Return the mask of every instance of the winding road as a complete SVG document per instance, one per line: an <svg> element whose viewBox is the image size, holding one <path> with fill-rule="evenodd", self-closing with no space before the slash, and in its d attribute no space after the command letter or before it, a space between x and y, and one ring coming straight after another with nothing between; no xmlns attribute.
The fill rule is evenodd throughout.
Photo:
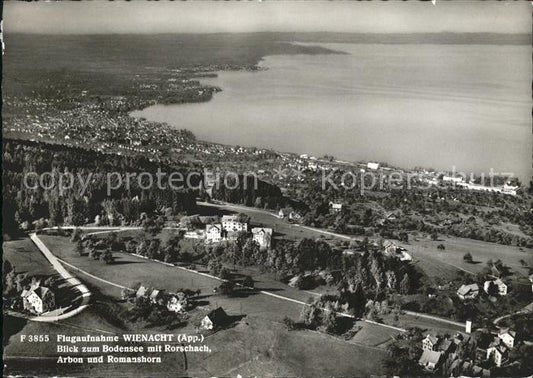
<svg viewBox="0 0 533 378"><path fill-rule="evenodd" d="M77 228L81 230L96 230L90 234L103 234L111 232L118 232L130 230L139 230L143 227L133 226L122 226L117 227L107 226L66 226L61 229L73 229ZM266 210L246 207L238 205L223 203L216 203L198 202L199 205L230 209L235 211L252 212L267 214L273 217L278 218L276 214ZM463 329L466 324L428 314L409 311L402 311L408 315L431 320ZM352 240L356 240L355 238L348 236L312 227L294 224L290 224L291 226L304 228L310 231L331 236ZM302 305L307 305L307 303L296 299L290 298L267 291L261 290L259 293L283 300L288 301ZM179 266L175 266L176 268L186 270L192 273L208 277L215 280L222 281L226 281L218 277L205 273ZM406 331L405 329L371 321L364 319L367 323L375 324L402 332ZM83 271L63 261L63 263L80 272L100 281L106 281L100 278ZM118 284L107 281L105 282L120 288L126 288ZM337 313L342 316L354 318L352 315L344 313ZM179 229L176 227L166 227L163 229ZM156 263L168 264L157 260L154 260ZM319 295L310 291L310 294ZM49 229L58 229L56 227Z"/></svg>
<svg viewBox="0 0 533 378"><path fill-rule="evenodd" d="M30 318L30 320L40 322L55 322L73 317L83 311L89 304L91 294L87 287L83 284L75 277L70 274L61 264L59 261L39 238L36 233L30 234L30 238L60 276L72 287L79 292L82 299L80 305L67 312L57 315L50 316L42 315L36 317Z"/></svg>

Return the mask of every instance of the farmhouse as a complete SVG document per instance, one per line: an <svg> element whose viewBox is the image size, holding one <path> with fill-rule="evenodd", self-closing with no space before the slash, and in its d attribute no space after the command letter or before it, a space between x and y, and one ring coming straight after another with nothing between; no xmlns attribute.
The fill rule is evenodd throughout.
<svg viewBox="0 0 533 378"><path fill-rule="evenodd" d="M508 351L506 347L502 344L497 344L499 345L494 345L490 346L487 350L487 359L488 359L492 358L496 366L500 367L505 360L506 360L508 355Z"/></svg>
<svg viewBox="0 0 533 378"><path fill-rule="evenodd" d="M438 352L430 350L424 350L419 360L419 365L423 367L427 370L432 372L433 371L438 368L441 362L443 354L442 352Z"/></svg>
<svg viewBox="0 0 533 378"><path fill-rule="evenodd" d="M218 309L213 310L206 315L201 321L200 325L200 329L209 330L215 329L219 327L224 326L227 322L228 316L224 310L220 307L216 308Z"/></svg>
<svg viewBox="0 0 533 378"><path fill-rule="evenodd" d="M439 341L439 340L436 336L429 334L422 340L422 349L424 350L428 350L432 351L436 350L436 347Z"/></svg>
<svg viewBox="0 0 533 378"><path fill-rule="evenodd" d="M209 224L207 225L206 226L206 243L217 243L223 240L223 229L221 224Z"/></svg>
<svg viewBox="0 0 533 378"><path fill-rule="evenodd" d="M259 228L255 227L257 228L252 228L253 240L258 243L261 249L267 249L271 247L272 232L272 228Z"/></svg>
<svg viewBox="0 0 533 378"><path fill-rule="evenodd" d="M503 329L498 333L498 337L501 341L507 347L511 349L514 347L516 336L516 332L508 329Z"/></svg>
<svg viewBox="0 0 533 378"><path fill-rule="evenodd" d="M223 229L229 232L233 232L248 231L248 226L247 222L242 222L239 216L235 215L223 215L222 218L222 225Z"/></svg>
<svg viewBox="0 0 533 378"><path fill-rule="evenodd" d="M460 299L464 300L469 299L473 299L477 297L479 293L479 286L476 284L471 284L469 285L462 285L457 291L457 295L458 295Z"/></svg>
<svg viewBox="0 0 533 378"><path fill-rule="evenodd" d="M23 301L23 305L24 309L37 314L41 314L50 311L55 308L55 295L49 288L37 285L32 286L29 290L24 290L21 295Z"/></svg>
<svg viewBox="0 0 533 378"><path fill-rule="evenodd" d="M503 296L507 295L507 286L502 280L498 278L499 279L485 281L484 284L484 291L489 294L491 284L495 286L496 286L499 295Z"/></svg>

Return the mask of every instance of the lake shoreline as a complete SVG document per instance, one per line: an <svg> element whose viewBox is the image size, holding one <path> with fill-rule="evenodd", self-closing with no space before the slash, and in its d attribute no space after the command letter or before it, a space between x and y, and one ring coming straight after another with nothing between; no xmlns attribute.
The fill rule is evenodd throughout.
<svg viewBox="0 0 533 378"><path fill-rule="evenodd" d="M296 133L287 133L287 128L278 129L278 124L273 125L267 129L267 124L261 117L276 119L280 113L291 112L292 110L279 104L281 100L268 94L269 88L263 87L265 75L272 76L272 70L286 69L282 72L292 72L293 75L298 75L298 71L294 71L302 60L312 68L314 68L312 61L325 62L327 62L329 57L324 57L320 55L307 56L298 54L284 56L276 55L268 55L263 57L258 64L259 66L268 69L260 72L254 72L253 75L262 75L250 77L250 73L245 72L223 71L217 71L217 78L209 78L206 80L201 80L202 85L213 86L217 86L223 90L206 103L200 103L188 104L177 109L172 105L168 106L164 105L154 105L150 110L139 113L133 112L136 117L142 116L154 121L167 123L174 128L185 128L191 130L199 139L208 143L213 143L228 146L233 146L237 145L246 146L252 146L269 149L276 151L288 151L292 153L306 153L321 156L325 154L334 155L340 159L353 162L364 161L374 161L387 162L398 166L409 167L430 167L451 170L455 167L460 167L464 164L457 164L458 161L462 161L467 162L462 170L466 172L489 172L489 168L480 169L480 166L489 167L493 165L498 172L508 172L513 167L514 172L517 172L522 182L527 183L531 175L521 161L517 160L509 160L508 166L501 166L501 161L508 161L504 159L499 161L492 159L495 163L490 163L491 159L486 160L488 164L481 164L480 156L490 156L485 153L469 153L467 147L458 150L459 154L456 160L447 159L453 163L439 165L435 163L435 158L431 159L424 158L408 161L395 159L392 153L383 153L384 150L377 148L376 153L367 149L360 154L356 156L331 148L331 146L338 145L340 141L354 139L347 135L342 137L330 145L329 149L321 148L308 148L308 144L299 142L295 143L296 138L289 138ZM410 98L416 99L421 98L437 111L442 113L445 108L448 114L434 121L438 122L444 119L449 118L449 114L457 113L457 111L451 110L457 107L467 109L465 103L474 109L473 115L468 115L473 121L462 121L465 125L472 122L477 122L480 126L474 126L480 129L477 132L475 128L470 128L470 130L462 131L463 137L468 137L473 141L485 132L481 129L480 115L479 111L484 108L495 108L493 104L500 104L499 108L504 109L508 109L519 106L521 110L527 103L525 99L518 103L516 95L512 98L505 98L501 103L498 99L500 89L496 89L496 96L492 95L485 87L480 93L478 98L477 92L461 84L458 87L461 93L454 93L452 97L441 97L446 94L445 89L435 88L439 90L421 92L412 90L407 91L409 98L404 97L404 89L400 88L392 87L392 92L388 93L391 89L388 87L382 87L379 85L365 85L361 87L355 87L356 94L351 91L350 87L339 81L339 85L329 85L321 91L346 91L342 93L333 93L335 97L336 101L331 104L332 109L347 98L358 98L360 91L368 98L385 99L375 105L383 103L388 106L391 102L394 110L399 107L392 102L407 104L415 109L415 105L411 102ZM288 94L287 100L291 101L294 96L301 96L301 92L295 90L291 92L291 87L287 91L285 87L290 87L292 83L300 84L299 77L291 82L289 77L289 84L282 83L281 94L279 87L275 87L274 94L278 96ZM507 135L522 141L522 143L527 142L527 138L517 136L520 130L512 129L506 134L503 126L491 126L495 131L501 133L502 131ZM314 86L315 82L311 81L312 85L309 88L314 95L310 95L304 98L310 103L315 100L313 96L321 96L320 85ZM242 120L230 113L239 114L243 106L245 109L248 104L255 110L259 110L252 115L252 110L249 110L248 118L242 118ZM274 133L279 129L288 136L280 137L282 142L269 139L264 133ZM265 112L261 113L262 109L263 103L269 101L275 105L269 115ZM251 130L257 130L257 135L261 135L260 143L249 137ZM316 132L320 133L320 128L310 120L311 125L308 133ZM165 117L153 117L156 112L175 114L173 118L169 116ZM369 137L362 140L379 140L378 134L371 132ZM212 124L218 124L220 129L229 131L229 133L220 134ZM325 44L324 47L333 50L338 50L338 46L334 44ZM481 46L482 51L487 51L492 54L493 46ZM252 129L238 125L245 122L248 124L257 124ZM420 128L414 135L418 136L429 133ZM393 53L402 47L400 46L387 46L388 49L392 49ZM234 79L233 76L243 74L247 79ZM476 148L480 148L480 144L476 142L471 142L470 145L477 146ZM173 123L172 119L180 118L180 124ZM338 59L344 59L348 55L355 55L351 53L340 56ZM280 73L275 79L278 84L282 77ZM358 116L352 112L347 114L345 117ZM476 160L479 161L477 169L472 162ZM233 123L224 120L225 117L230 117ZM412 151L421 147L407 147ZM434 147L431 151L439 151L442 147L438 148ZM459 46L459 52L464 51L464 46ZM305 133L304 128L299 128L299 133ZM271 67L272 62L282 65ZM504 46L506 50L513 49L514 47ZM461 61L455 60L455 64L463 64ZM302 106L301 102L296 102L295 106ZM228 109L239 109L239 111L232 112ZM250 87L250 82L254 82L254 88ZM292 66L289 60L297 62ZM401 134L399 134L397 140L402 140ZM228 96L232 96L231 101L227 101ZM205 125L205 127L200 128L194 126ZM372 117L374 117L373 113L367 112ZM413 122L417 122L414 118L410 118ZM239 134L239 138L231 137ZM330 132L335 133L335 127ZM445 141L450 138L440 138ZM293 141L292 145L286 141ZM459 95L464 92L463 98ZM447 108L440 105L442 102ZM314 109L305 109L311 112ZM296 117L295 112L293 112L292 116ZM487 105L482 105L484 100ZM196 117L200 118L200 120L193 119ZM458 47L452 46L452 50ZM247 81L246 85L241 83ZM324 73L325 76L331 73ZM317 100L316 104L321 105ZM490 122L496 125L495 121ZM329 140L327 137L322 140ZM204 115L209 112L209 116ZM518 120L518 116L513 117ZM455 59L454 54L451 58ZM258 123L254 122L257 118ZM261 92L265 90L266 94ZM434 144L435 142L427 140ZM329 143L320 143L323 145ZM356 66L353 70L357 70ZM340 108L343 110L348 108ZM454 126L454 130L458 128ZM416 108L421 107L417 105Z"/></svg>

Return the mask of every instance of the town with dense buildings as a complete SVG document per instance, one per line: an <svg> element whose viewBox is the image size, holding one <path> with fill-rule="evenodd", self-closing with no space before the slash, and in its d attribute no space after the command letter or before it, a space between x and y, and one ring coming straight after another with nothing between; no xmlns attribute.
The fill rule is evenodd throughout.
<svg viewBox="0 0 533 378"><path fill-rule="evenodd" d="M16 82L12 79L29 71L23 62L7 56L3 117L3 226L4 244L3 297L7 321L17 325L6 340L8 374L31 374L20 357L28 350L15 337L22 332L52 332L53 326L74 334L101 330L113 334L132 332L181 332L204 335L215 357L196 356L174 357L167 367L178 375L203 376L238 373L283 375L366 376L525 376L532 373L533 331L533 188L512 178L494 177L494 186L477 177L465 177L423 168L401 169L377 161L347 162L331 156L319 157L252 147L232 146L198 140L188 131L130 116L131 112L152 104L207 101L221 89L202 85L198 78L223 70L257 70L257 61L266 51L256 51L254 39L227 49L223 65L201 56L177 68L167 62L151 70L129 62L134 69L128 75L113 65L98 73L70 68L43 70ZM107 193L103 177L111 172L153 172L157 171L203 172L194 188L171 189L145 188L139 183ZM57 188L24 187L23 174L29 171L63 173L68 172L85 177L92 171L98 174L79 196L77 182L60 195ZM236 172L243 181L252 171L258 185L232 187L223 181L227 172ZM322 49L285 44L268 47L290 53L319 53ZM45 368L60 375L81 374L80 370L58 370L52 363ZM338 183L347 176L363 178L344 187ZM379 175L380 183L370 187L367 172ZM183 42L188 56L193 56L196 46ZM20 37L27 50L37 42ZM113 90L99 87L107 77ZM390 185L391 177L402 178L395 188ZM280 355L299 362L289 366ZM51 358L57 354L33 349ZM208 177L206 171L219 173L219 177ZM411 176L413 188L405 186Z"/></svg>

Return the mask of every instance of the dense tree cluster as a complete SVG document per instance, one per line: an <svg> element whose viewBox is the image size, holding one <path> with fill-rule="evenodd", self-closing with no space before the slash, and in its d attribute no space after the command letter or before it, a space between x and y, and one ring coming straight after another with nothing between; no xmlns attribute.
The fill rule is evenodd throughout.
<svg viewBox="0 0 533 378"><path fill-rule="evenodd" d="M3 213L4 233L9 234L15 233L19 228L27 229L38 226L38 220L42 219L40 226L53 226L67 224L78 225L96 220L100 225L115 225L138 222L143 213L153 214L167 208L174 214L181 212L191 212L195 210L195 192L190 189L162 190L156 185L147 185L141 180L130 180L130 185L121 185L108 194L107 175L117 180L116 171L120 172L124 184L126 174L133 173L149 172L155 175L158 168L167 173L177 171L168 166L155 164L144 158L104 154L79 148L73 148L26 141L17 141L3 140L3 177L4 199ZM76 177L71 186L64 175L68 173ZM64 177L67 189L61 190L59 183L60 177Z"/></svg>
<svg viewBox="0 0 533 378"><path fill-rule="evenodd" d="M130 239L123 241L124 249L126 252L143 256L152 259L172 263L182 260L180 253L180 248L179 243L181 239L180 235L176 235L171 237L163 244L159 238L143 238L138 241L134 239Z"/></svg>
<svg viewBox="0 0 533 378"><path fill-rule="evenodd" d="M289 192L293 199L302 202L303 222L308 225L333 230L337 232L354 235L380 235L381 237L405 240L408 231L444 234L509 245L533 247L533 203L530 196L524 194L513 196L492 192L481 192L451 187L443 189L432 188L425 190L414 187L393 189L377 185L363 194L359 191L360 183L351 188L348 181L346 187L338 185L335 187L327 182L323 188L321 176L308 172L305 181L298 184L298 188ZM523 233L511 233L499 226L506 223L516 224ZM330 211L330 202L334 200L342 202L341 212ZM344 171L337 170L331 181L338 184Z"/></svg>
<svg viewBox="0 0 533 378"><path fill-rule="evenodd" d="M91 259L104 262L107 264L112 264L115 259L113 255L111 246L116 247L116 240L110 239L110 243L107 243L102 240L98 240L90 236L82 237L78 238L74 249L75 253L81 256L87 256ZM116 234L112 234L116 238Z"/></svg>
<svg viewBox="0 0 533 378"><path fill-rule="evenodd" d="M286 200L282 197L281 190L277 186L263 181L252 175L241 174L237 176L231 175L227 175L214 184L212 188L212 199L221 200L226 202L242 204L246 206L253 206L261 208L268 208L275 209L283 206Z"/></svg>

